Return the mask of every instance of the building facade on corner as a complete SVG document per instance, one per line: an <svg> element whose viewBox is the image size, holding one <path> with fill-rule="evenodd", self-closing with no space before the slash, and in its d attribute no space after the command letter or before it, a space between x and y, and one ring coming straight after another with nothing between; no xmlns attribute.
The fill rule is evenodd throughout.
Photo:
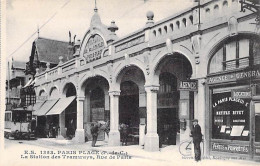
<svg viewBox="0 0 260 166"><path fill-rule="evenodd" d="M89 28L86 33L79 48L75 50L73 58L63 63L61 58L58 65L43 72L37 72L35 78L35 91L37 96L46 95L45 102L35 111L45 116L55 116L60 129L60 135L67 137L67 131L72 119L75 126L75 141L80 142L91 139L90 126L93 122L110 120L110 130L108 144L112 146L120 145L119 123L129 124L131 143L143 145L145 150L152 151L158 151L160 146L171 145L177 145L190 138L191 122L194 118L198 119L202 130L204 155L231 155L236 154L241 157L258 159L260 155L260 131L259 127L260 107L259 85L260 75L259 67L260 63L260 51L258 30L255 24L256 14L249 11L240 12L241 7L238 0L220 0L218 1L202 1L200 6L195 5L191 8L155 23L153 19L153 12L147 12L147 21L142 28L122 38L118 38L115 32L118 28L113 20L109 26L103 24L96 8ZM105 135L101 134L99 139L104 139Z"/></svg>

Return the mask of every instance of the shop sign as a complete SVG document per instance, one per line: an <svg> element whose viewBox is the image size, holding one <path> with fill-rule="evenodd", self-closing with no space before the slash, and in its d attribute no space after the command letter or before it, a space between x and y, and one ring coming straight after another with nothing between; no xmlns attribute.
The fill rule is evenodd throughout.
<svg viewBox="0 0 260 166"><path fill-rule="evenodd" d="M226 74L218 76L211 77L207 79L208 84L219 83L227 82L232 81L236 81L255 78L260 78L260 70L256 68L254 69L247 69L243 71L234 73Z"/></svg>
<svg viewBox="0 0 260 166"><path fill-rule="evenodd" d="M186 81L180 81L178 85L178 90L187 91L197 91L198 89L198 84L197 80L188 80Z"/></svg>
<svg viewBox="0 0 260 166"><path fill-rule="evenodd" d="M234 98L251 98L252 96L252 94L249 88L244 88L242 89L236 89L231 91L231 97Z"/></svg>
<svg viewBox="0 0 260 166"><path fill-rule="evenodd" d="M239 145L224 143L214 143L213 141L212 146L212 151L226 152L233 153L248 154L249 152L249 146L245 145Z"/></svg>
<svg viewBox="0 0 260 166"><path fill-rule="evenodd" d="M83 55L86 60L86 64L87 63L100 59L101 57L102 52L105 47L105 45L104 41L100 35L94 34L96 35L91 36L88 41L84 50L84 54Z"/></svg>

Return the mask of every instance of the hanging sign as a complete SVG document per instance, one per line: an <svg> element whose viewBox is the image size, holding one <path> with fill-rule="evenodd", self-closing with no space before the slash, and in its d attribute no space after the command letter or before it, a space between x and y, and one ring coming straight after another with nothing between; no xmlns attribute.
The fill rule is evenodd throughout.
<svg viewBox="0 0 260 166"><path fill-rule="evenodd" d="M187 80L185 81L179 81L178 88L178 90L187 91L197 91L198 89L198 84L197 80Z"/></svg>

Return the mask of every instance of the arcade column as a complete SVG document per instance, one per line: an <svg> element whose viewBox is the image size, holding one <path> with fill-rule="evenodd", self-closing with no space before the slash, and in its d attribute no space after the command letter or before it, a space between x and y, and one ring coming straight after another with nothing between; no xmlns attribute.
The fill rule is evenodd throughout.
<svg viewBox="0 0 260 166"><path fill-rule="evenodd" d="M118 129L119 125L119 101L120 91L109 91L110 101L110 127L109 138L108 145L111 146L120 146L120 134Z"/></svg>
<svg viewBox="0 0 260 166"><path fill-rule="evenodd" d="M198 92L194 94L196 95L194 97L195 103L194 118L198 119L199 123L199 124L201 127L201 131L204 136L204 154L207 154L208 152L209 147L208 134L209 136L208 130L206 131L205 129L210 127L207 127L205 126L209 124L209 118L211 118L207 115L206 117L206 89L205 82L206 84L206 79L203 78L198 80ZM208 110L207 113L208 115Z"/></svg>
<svg viewBox="0 0 260 166"><path fill-rule="evenodd" d="M145 90L147 95L147 133L145 137L145 140L144 149L148 151L159 151L159 137L157 133L157 95L159 88L159 86L151 85L153 86L145 86Z"/></svg>
<svg viewBox="0 0 260 166"><path fill-rule="evenodd" d="M191 119L192 119L191 115L190 104L189 91L180 90L179 108L179 112L180 126L180 142L184 141L185 140L190 139L190 135L191 129L190 130L191 123Z"/></svg>
<svg viewBox="0 0 260 166"><path fill-rule="evenodd" d="M85 141L85 134L83 126L83 116L84 118L83 114L84 116L83 111L83 106L85 98L83 97L77 97L77 127L74 140L75 141L79 143L84 143Z"/></svg>

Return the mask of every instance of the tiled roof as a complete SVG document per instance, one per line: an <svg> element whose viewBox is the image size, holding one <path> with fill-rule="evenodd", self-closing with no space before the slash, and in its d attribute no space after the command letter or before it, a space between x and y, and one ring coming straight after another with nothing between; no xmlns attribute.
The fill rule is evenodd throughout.
<svg viewBox="0 0 260 166"><path fill-rule="evenodd" d="M26 62L18 61L13 60L12 63L12 68L19 69L25 69L26 67Z"/></svg>
<svg viewBox="0 0 260 166"><path fill-rule="evenodd" d="M40 62L49 62L54 64L58 64L59 62L59 57L62 56L63 56L63 61L67 61L68 53L68 49L69 43L67 42L54 40L50 39L43 38L39 37L41 38L36 39L35 44L36 42L36 48L38 53L38 57Z"/></svg>

